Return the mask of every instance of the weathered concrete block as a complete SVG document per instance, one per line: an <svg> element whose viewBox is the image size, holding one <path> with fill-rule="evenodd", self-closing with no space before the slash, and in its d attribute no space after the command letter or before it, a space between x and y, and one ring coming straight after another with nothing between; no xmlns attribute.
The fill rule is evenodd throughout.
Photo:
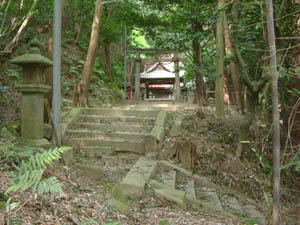
<svg viewBox="0 0 300 225"><path fill-rule="evenodd" d="M180 175L189 177L193 179L197 184L202 185L213 188L216 188L216 185L210 181L205 177L200 176L198 175L194 175L192 172L192 171L185 169L175 164L173 164L167 161L163 160L162 160L158 162L158 165L162 167L162 168L166 168L173 169L177 171L177 175Z"/></svg>
<svg viewBox="0 0 300 225"><path fill-rule="evenodd" d="M160 189L154 189L155 194L157 198L163 202L167 202L166 201L173 203L174 205L179 207L185 210L187 209L187 204L186 193L183 191L170 188L164 188Z"/></svg>
<svg viewBox="0 0 300 225"><path fill-rule="evenodd" d="M162 172L161 170L162 183L164 183L167 187L175 189L176 177L176 171L174 170L163 170Z"/></svg>
<svg viewBox="0 0 300 225"><path fill-rule="evenodd" d="M145 146L145 153L146 157L151 158L155 158L157 153L158 147L157 139L153 136L152 135L148 135L144 138Z"/></svg>
<svg viewBox="0 0 300 225"><path fill-rule="evenodd" d="M167 120L168 114L168 112L164 111L160 111L158 115L153 128L151 132L151 135L157 138L157 139L160 143L163 139L165 134L165 130L164 127Z"/></svg>
<svg viewBox="0 0 300 225"><path fill-rule="evenodd" d="M138 198L142 196L144 192L145 188L145 184L153 177L156 171L157 167L157 162L153 160L145 158L146 157L141 157L131 169L127 174L122 181L120 185L121 188L123 193L127 196Z"/></svg>
<svg viewBox="0 0 300 225"><path fill-rule="evenodd" d="M192 142L188 140L186 141L182 141L178 139L177 138L176 144L176 148L177 158L180 162L182 167L188 169L190 169L194 168L195 158L195 151L196 147L195 146Z"/></svg>

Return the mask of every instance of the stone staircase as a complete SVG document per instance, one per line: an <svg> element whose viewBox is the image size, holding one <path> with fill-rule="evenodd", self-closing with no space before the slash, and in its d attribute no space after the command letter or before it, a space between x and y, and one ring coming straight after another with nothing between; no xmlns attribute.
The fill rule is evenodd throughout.
<svg viewBox="0 0 300 225"><path fill-rule="evenodd" d="M144 155L145 151L145 137L151 133L159 111L147 110L129 110L117 109L95 108L83 108L78 112L73 120L67 121L63 133L63 144L73 146L73 150L79 149L84 150L88 155L103 154L112 154L118 152L131 152Z"/></svg>
<svg viewBox="0 0 300 225"><path fill-rule="evenodd" d="M240 217L252 224L266 224L263 212L261 212L253 201L249 199L240 196L236 196L229 192L224 191L221 187L215 184L206 178L192 173L192 172L168 161L162 160L153 160L141 157L123 179L121 183L114 188L126 196L132 198L141 198L149 188L152 190L156 198L160 201L187 210L192 208L201 210L214 215L221 215L231 217Z"/></svg>
<svg viewBox="0 0 300 225"><path fill-rule="evenodd" d="M63 124L63 144L73 146L73 150L79 149L84 151L87 155L92 156L104 154L114 154L120 152L129 152L141 155L120 183L115 185L112 191L112 197L107 203L126 215L129 207L124 199L124 196L130 199L138 199L142 197L150 190L157 200L185 210L194 209L201 209L209 214L233 217L239 216L245 220L251 220L251 224L267 224L264 216L255 203L249 199L232 194L229 189L228 192L205 177L195 175L192 171L185 169L174 163L164 160L158 160L154 157L158 155L159 143L164 139L164 125L167 119L167 115L166 111L160 111L159 107L154 110L148 110L153 108L142 108L142 106L133 107L129 109L120 107L112 109L94 108L75 109L65 117L70 119ZM173 110L172 106L166 109ZM150 152L155 154L146 154Z"/></svg>

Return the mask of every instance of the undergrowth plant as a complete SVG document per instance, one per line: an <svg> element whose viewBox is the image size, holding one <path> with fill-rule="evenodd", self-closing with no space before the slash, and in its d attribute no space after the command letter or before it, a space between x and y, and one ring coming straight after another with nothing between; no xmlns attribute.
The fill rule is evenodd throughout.
<svg viewBox="0 0 300 225"><path fill-rule="evenodd" d="M43 173L44 175L45 170L51 166L54 160L60 159L63 153L71 149L71 147L57 147L59 148L51 149L42 153L36 153L35 155L31 155L27 161L23 160L17 165L14 164L16 171L11 173L12 177L11 181L12 185L6 191L6 193L12 192L19 191L23 192L30 188L33 190L31 191L40 195L51 193L63 193L62 187L56 177L43 178Z"/></svg>

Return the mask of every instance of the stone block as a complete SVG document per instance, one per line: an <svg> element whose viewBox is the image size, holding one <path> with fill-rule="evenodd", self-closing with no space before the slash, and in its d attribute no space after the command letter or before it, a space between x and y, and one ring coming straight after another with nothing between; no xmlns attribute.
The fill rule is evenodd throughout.
<svg viewBox="0 0 300 225"><path fill-rule="evenodd" d="M157 140L154 136L150 135L148 135L144 138L145 146L145 153L146 157L151 158L155 158L157 153L158 145Z"/></svg>
<svg viewBox="0 0 300 225"><path fill-rule="evenodd" d="M131 169L123 179L120 185L121 188L123 193L127 196L138 198L142 196L144 192L146 183L153 177L156 172L157 166L157 162L153 160L145 158L146 157L141 157Z"/></svg>
<svg viewBox="0 0 300 225"><path fill-rule="evenodd" d="M168 114L168 112L164 111L160 111L157 117L153 128L151 132L151 135L155 137L160 142L158 143L162 142L163 139L165 134L165 130L164 127L167 120Z"/></svg>
<svg viewBox="0 0 300 225"><path fill-rule="evenodd" d="M175 205L176 206L181 208L185 210L187 209L187 204L186 193L183 191L170 188L163 188L161 189L154 189L155 195L160 201L165 202L169 202Z"/></svg>
<svg viewBox="0 0 300 225"><path fill-rule="evenodd" d="M185 141L177 140L176 143L176 148L177 158L180 162L182 167L187 169L191 169L194 168L195 158L195 150L196 148L194 144L190 141L189 140Z"/></svg>

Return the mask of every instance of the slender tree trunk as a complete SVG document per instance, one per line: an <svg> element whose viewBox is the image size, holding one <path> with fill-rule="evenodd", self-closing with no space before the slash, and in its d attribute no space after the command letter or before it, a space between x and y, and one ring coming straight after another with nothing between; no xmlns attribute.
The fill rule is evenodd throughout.
<svg viewBox="0 0 300 225"><path fill-rule="evenodd" d="M233 33L234 41L234 49L237 60L241 69L241 73L244 83L247 88L247 111L240 123L239 138L238 145L236 151L236 157L238 158L242 157L242 153L249 146L241 141L249 141L249 129L252 123L255 118L256 107L258 102L258 98L259 94L265 86L268 81L270 80L270 76L263 77L259 80L255 81L250 80L247 65L240 52L239 49L238 39L236 33ZM238 0L234 0L232 8L232 14L234 29L237 30L238 28Z"/></svg>
<svg viewBox="0 0 300 225"><path fill-rule="evenodd" d="M223 118L225 117L224 110L224 92L223 88L224 84L224 13L222 10L219 14L217 22L216 46L217 50L217 66L216 71L219 77L217 78L215 84L216 82L216 116L219 118ZM224 8L225 4L225 0L218 0L218 10L220 10Z"/></svg>
<svg viewBox="0 0 300 225"><path fill-rule="evenodd" d="M243 108L241 94L240 80L238 76L238 69L236 64L233 59L232 59L229 65L230 67L232 81L234 92L234 97L235 101L239 108L239 109L243 111ZM226 54L229 56L233 57L232 44L230 39L230 35L227 17L225 13L224 18L224 32L225 38Z"/></svg>
<svg viewBox="0 0 300 225"><path fill-rule="evenodd" d="M200 44L199 40L195 39L192 41L193 55L193 59L195 76L196 88L196 100L199 105L202 105L204 102L204 83L203 78L200 71L201 65L200 48Z"/></svg>
<svg viewBox="0 0 300 225"><path fill-rule="evenodd" d="M273 0L266 0L267 10L268 34L269 46L270 50L270 63L272 75L272 97L273 131L273 159L274 175L273 180L274 178L273 189L273 225L280 225L280 124L279 126L280 115L278 107L279 104L278 99L278 84L277 61L276 53L275 34L274 28L273 7Z"/></svg>
<svg viewBox="0 0 300 225"><path fill-rule="evenodd" d="M230 105L231 103L230 95L229 80L229 76L227 70L224 70L224 88L223 86L224 94L224 103L226 103L226 105Z"/></svg>
<svg viewBox="0 0 300 225"><path fill-rule="evenodd" d="M5 47L5 51L13 51L14 49L18 44L18 42L22 36L27 26L29 21L33 15L38 4L39 0L34 0L30 9L26 17L20 27L16 35L10 43Z"/></svg>
<svg viewBox="0 0 300 225"><path fill-rule="evenodd" d="M99 33L100 29L101 14L102 8L102 0L97 0L95 8L94 20L93 20L91 36L88 51L84 65L83 69L82 76L80 83L79 104L80 107L88 107L88 92L90 81L91 76L98 46Z"/></svg>

